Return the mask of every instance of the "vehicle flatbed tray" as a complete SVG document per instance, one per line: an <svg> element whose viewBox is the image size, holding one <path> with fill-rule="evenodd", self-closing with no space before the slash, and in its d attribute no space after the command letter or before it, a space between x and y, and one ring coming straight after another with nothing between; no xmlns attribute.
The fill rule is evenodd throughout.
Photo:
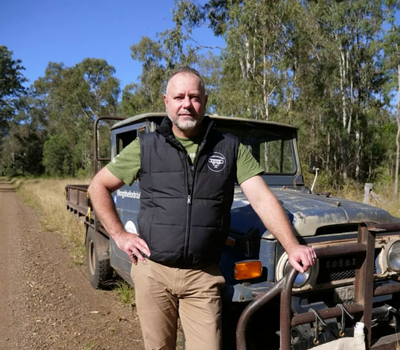
<svg viewBox="0 0 400 350"><path fill-rule="evenodd" d="M88 203L87 192L89 185L66 185L66 189L67 209L72 212L79 217L85 217L85 220L88 220Z"/></svg>

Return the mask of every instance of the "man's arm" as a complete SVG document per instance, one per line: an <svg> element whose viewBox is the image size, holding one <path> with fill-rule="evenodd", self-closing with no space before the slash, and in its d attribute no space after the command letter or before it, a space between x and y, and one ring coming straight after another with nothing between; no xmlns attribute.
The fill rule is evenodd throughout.
<svg viewBox="0 0 400 350"><path fill-rule="evenodd" d="M137 235L127 232L124 228L116 212L114 203L110 193L120 188L124 183L110 172L105 166L93 179L89 187L90 198L96 213L106 230L114 240L119 248L128 254L134 264L137 264L137 258L144 262L145 259L140 252L144 253L146 256L150 256L150 252L146 242Z"/></svg>
<svg viewBox="0 0 400 350"><path fill-rule="evenodd" d="M291 264L297 271L301 272L305 271L316 262L316 254L313 248L304 245L300 245L294 235L291 226L285 213L281 205L260 176L254 176L245 181L241 185L242 191L246 196L253 208L269 231L278 239L287 253Z"/></svg>

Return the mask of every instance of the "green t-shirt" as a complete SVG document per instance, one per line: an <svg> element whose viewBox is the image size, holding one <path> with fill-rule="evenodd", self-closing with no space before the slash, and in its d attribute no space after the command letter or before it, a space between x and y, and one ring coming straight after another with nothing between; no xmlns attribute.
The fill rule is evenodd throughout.
<svg viewBox="0 0 400 350"><path fill-rule="evenodd" d="M140 140L138 136L137 138L121 151L107 166L108 170L115 176L128 185L130 185L137 179L141 164L140 157ZM258 163L241 142L238 149L237 166L237 173L236 175L239 185L248 179L263 172L264 170ZM202 135L191 139L175 137L181 143L188 153L192 163L193 164L202 139Z"/></svg>

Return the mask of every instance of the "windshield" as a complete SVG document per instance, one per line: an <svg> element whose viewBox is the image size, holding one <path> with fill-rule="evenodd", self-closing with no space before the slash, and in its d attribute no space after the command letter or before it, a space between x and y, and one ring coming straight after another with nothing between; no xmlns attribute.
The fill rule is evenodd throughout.
<svg viewBox="0 0 400 350"><path fill-rule="evenodd" d="M264 169L264 174L279 175L296 175L297 180L297 168L294 139L296 138L295 129L277 124L268 124L253 122L250 119L248 122L227 118L216 119L214 121L218 130L230 133L238 137L240 141L252 154L259 163ZM153 119L158 126L161 122L161 118ZM150 130L155 130L155 124Z"/></svg>
<svg viewBox="0 0 400 350"><path fill-rule="evenodd" d="M291 135L287 135L269 132L268 130L247 126L249 125L238 124L236 128L224 128L218 127L219 130L231 133L237 136L242 144L248 149L263 168L266 174L284 174L291 175L295 174L297 169L296 164L296 159L294 153L293 142Z"/></svg>

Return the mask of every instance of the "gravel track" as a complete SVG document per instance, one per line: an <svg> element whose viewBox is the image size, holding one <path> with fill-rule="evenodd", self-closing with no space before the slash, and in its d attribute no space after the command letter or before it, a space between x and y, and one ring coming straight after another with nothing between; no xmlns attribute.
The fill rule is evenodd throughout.
<svg viewBox="0 0 400 350"><path fill-rule="evenodd" d="M11 183L0 180L0 315L0 350L33 349L40 350L44 349L95 350L109 349L116 350L122 349L139 350L144 349L138 320L135 310L120 303L112 291L93 290L87 279L85 266L78 266L73 263L67 250L63 247L60 235L55 232L40 232L38 215L35 210L26 206L20 196L17 195Z"/></svg>

